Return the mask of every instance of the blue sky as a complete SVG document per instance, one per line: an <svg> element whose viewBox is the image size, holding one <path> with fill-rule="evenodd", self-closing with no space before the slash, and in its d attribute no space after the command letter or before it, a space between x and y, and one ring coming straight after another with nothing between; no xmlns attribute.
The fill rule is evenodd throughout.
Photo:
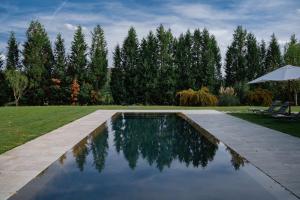
<svg viewBox="0 0 300 200"><path fill-rule="evenodd" d="M242 25L249 31L256 35L258 40L264 39L268 41L274 31L282 47L289 39L290 35L294 33L300 39L300 0L231 0L226 1L216 0L204 1L188 0L169 0L165 1L155 0L148 1L142 0L85 0L87 1L74 0L0 0L0 51L5 55L6 49L6 43L10 31L16 32L18 41L22 43L25 39L25 32L30 20L37 19L43 23L53 43L56 34L60 32L64 36L67 49L69 49L74 31L79 24L83 26L87 42L90 43L90 32L96 24L100 24L104 29L108 45L109 55L109 63L111 64L112 51L116 44L122 42L130 26L134 26L140 39L146 35L150 30L154 30L161 23L172 30L175 36L177 36L188 29L193 30L197 28L203 29L205 27L209 29L216 37L220 47L223 56L232 39L232 33L237 25Z"/></svg>

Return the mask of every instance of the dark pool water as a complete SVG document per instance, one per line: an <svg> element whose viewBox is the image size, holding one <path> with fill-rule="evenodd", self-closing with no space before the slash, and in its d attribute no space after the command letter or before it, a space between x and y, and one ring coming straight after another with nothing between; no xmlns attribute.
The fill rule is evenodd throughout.
<svg viewBox="0 0 300 200"><path fill-rule="evenodd" d="M29 199L48 200L61 199L66 200L89 199L93 200L104 199L177 199L229 200L288 199L293 199L292 195L233 151L211 137L206 137L183 119L175 114L143 115L122 114L114 120L108 121L105 127L82 141L24 187L10 199Z"/></svg>

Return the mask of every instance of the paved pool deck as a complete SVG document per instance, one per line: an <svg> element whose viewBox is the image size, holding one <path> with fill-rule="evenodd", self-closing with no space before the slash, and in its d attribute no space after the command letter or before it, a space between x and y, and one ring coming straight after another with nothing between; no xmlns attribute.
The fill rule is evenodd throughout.
<svg viewBox="0 0 300 200"><path fill-rule="evenodd" d="M99 110L48 133L11 150L0 155L0 200L7 199L44 170L57 159L81 140L87 136L115 114L119 112L171 112L182 113L198 125L206 130L228 146L233 149L270 177L294 194L300 197L300 139L283 133L242 120L221 112L210 110L118 110Z"/></svg>

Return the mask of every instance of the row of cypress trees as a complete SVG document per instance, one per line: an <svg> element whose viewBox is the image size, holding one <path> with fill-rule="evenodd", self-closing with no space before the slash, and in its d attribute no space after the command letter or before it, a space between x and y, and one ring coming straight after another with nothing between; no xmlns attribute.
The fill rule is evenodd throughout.
<svg viewBox="0 0 300 200"><path fill-rule="evenodd" d="M173 36L171 30L166 29L161 25L156 29L156 33L150 31L148 35L139 42L137 36L135 29L133 27L128 31L128 35L121 46L117 45L114 52L114 67L111 74L111 89L114 101L118 104L174 104L177 91L190 88L194 89L198 89L202 86L208 86L212 90L217 90L221 83L221 57L219 48L214 36L205 29L201 31L197 28L192 34L189 30L184 34L182 34L177 38Z"/></svg>
<svg viewBox="0 0 300 200"><path fill-rule="evenodd" d="M221 85L233 86L251 80L284 64L300 65L300 45L293 34L290 41L285 48L284 55L281 55L280 47L274 33L268 45L264 41L258 42L254 35L248 32L240 26L234 31L232 43L228 46L224 64L225 74L222 78L221 67L221 57L219 48L215 38L207 29L201 30L197 29L191 33L190 30L176 38L169 29L165 29L162 24L154 32L150 31L146 37L139 41L134 27L129 29L128 34L121 45L117 45L114 51L113 67L108 74L107 48L103 30L98 24L91 33L92 40L90 48L86 43L82 28L80 26L76 29L69 54L66 52L64 40L58 33L52 49L50 40L42 24L37 21L32 21L26 33L26 40L23 45L22 51L18 50L20 46L16 39L15 34L11 33L8 43L6 58L6 62L0 61L0 105L9 101L12 95L4 75L4 70L17 70L23 73L28 79L29 85L22 99L22 104L41 105L45 103L54 104L70 104L72 93L75 86L79 86L77 101L81 104L96 104L103 103L101 99L105 87L110 89L115 104L176 104L176 92L190 88L197 90L206 85L212 92L217 93Z"/></svg>
<svg viewBox="0 0 300 200"><path fill-rule="evenodd" d="M242 26L238 26L233 35L233 40L231 44L228 48L226 53L225 64L225 82L227 86L232 86L238 83L243 82L247 82L252 80L283 65L284 63L283 57L282 57L279 44L274 34L271 35L271 39L267 48L264 39L259 44L256 38L253 33L248 33L247 30L243 29Z"/></svg>

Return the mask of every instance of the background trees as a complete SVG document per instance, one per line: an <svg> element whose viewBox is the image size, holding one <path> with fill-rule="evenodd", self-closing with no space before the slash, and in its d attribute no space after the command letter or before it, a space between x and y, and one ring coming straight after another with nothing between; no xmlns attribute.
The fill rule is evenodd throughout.
<svg viewBox="0 0 300 200"><path fill-rule="evenodd" d="M113 53L113 65L109 70L107 56L108 52L103 29L98 24L91 33L91 43L90 48L86 42L84 31L80 25L75 31L70 50L66 49L63 36L58 34L53 44L53 52L51 43L46 31L40 21L32 21L29 25L26 35L26 40L23 45L23 49L19 50L19 45L13 32L9 36L7 46L6 59L0 63L2 67L0 71L0 106L13 100L13 93L9 87L10 77L5 75L8 70L16 70L28 78L28 89L21 99L21 103L33 105L54 104L93 104L110 103L121 104L147 104L170 105L177 104L176 93L182 90L192 89L196 91L203 87L207 87L212 93L219 95L220 86L224 85L233 87L236 95L242 103L246 103L244 99L249 89L247 82L284 64L300 65L300 45L295 36L292 36L290 42L286 44L284 54L281 55L280 47L274 34L268 43L263 40L259 43L254 34L249 32L241 26L237 27L233 34L232 43L228 46L225 58L224 68L225 74L221 73L221 56L218 44L214 36L206 29L201 30L197 29L193 31L188 30L177 37L172 34L171 30L161 25L154 32L150 31L147 36L139 40L134 27L130 28L127 36L121 45L117 45ZM294 87L295 95L300 87L295 83ZM277 98L278 88L283 90L285 87L277 88L273 92ZM268 88L265 84L261 86Z"/></svg>

